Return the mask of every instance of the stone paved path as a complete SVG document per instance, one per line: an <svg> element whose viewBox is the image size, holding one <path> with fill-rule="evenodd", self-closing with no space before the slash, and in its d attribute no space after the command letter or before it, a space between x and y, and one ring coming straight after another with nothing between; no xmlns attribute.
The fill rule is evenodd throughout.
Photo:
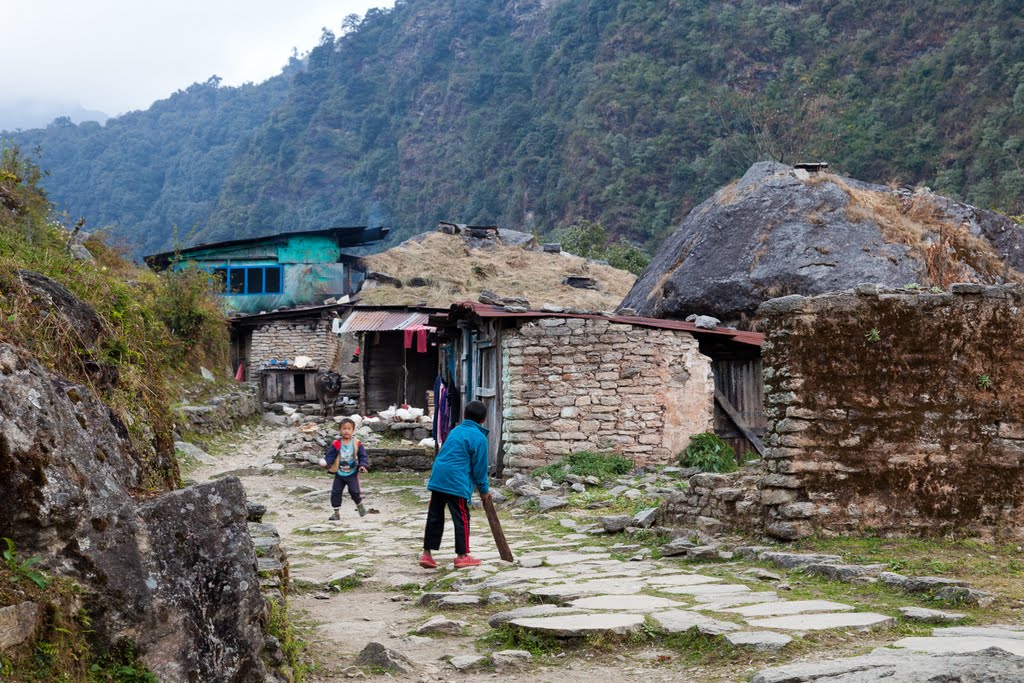
<svg viewBox="0 0 1024 683"><path fill-rule="evenodd" d="M864 653L864 647L892 645L930 652L973 652L991 642L1024 655L1024 635L1017 630L937 629L936 635L908 637L889 631L901 615L854 610L851 605L825 600L789 600L776 592L762 589L755 578L740 579L743 563L694 564L673 559L627 559L627 553L614 550L612 537L591 533L585 524L557 524L533 512L506 510L501 513L508 541L518 561L514 564L500 561L481 510L473 507L471 551L484 565L455 572L450 525L437 559L440 568L428 572L418 566L427 497L421 475L371 474L362 478L367 507L380 511L359 519L350 500L343 505L341 522L328 522L330 478L314 473L270 467L277 443L289 429L259 427L246 436L240 449L191 474L196 481L230 471L241 474L251 501L265 504L269 511L264 521L276 525L291 563L293 613L311 629L305 634L321 664L312 681L340 681L363 675L351 667L354 658L368 643L377 642L410 658L415 672L392 675L413 680L491 680L498 668L503 679L521 681L719 681L746 680L756 671L798 657L803 660ZM701 639L700 648L722 648L718 656L688 664L686 652L671 647L680 634ZM700 569L734 565L733 579L702 574ZM548 644L534 655L491 653L521 649L523 643ZM804 640L803 635L821 631L835 634L824 640ZM828 650L815 652L814 641L824 643ZM332 579L341 590L325 588Z"/></svg>

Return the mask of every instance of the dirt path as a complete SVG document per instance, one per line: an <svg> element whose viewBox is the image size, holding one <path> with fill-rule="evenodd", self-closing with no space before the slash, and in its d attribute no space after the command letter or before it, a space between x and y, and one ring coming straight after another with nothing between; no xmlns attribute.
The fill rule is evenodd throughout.
<svg viewBox="0 0 1024 683"><path fill-rule="evenodd" d="M501 608L441 611L416 604L423 589L455 572L451 566L454 550L450 524L437 557L440 569L429 571L418 566L426 507L419 499L426 494L422 474L372 473L361 477L366 506L380 511L360 519L351 500L346 497L339 522L328 522L330 478L307 470L286 469L241 478L250 501L266 504L268 511L263 521L277 526L294 578L322 579L349 568L364 576L358 583L339 592L300 589L290 596L292 616L309 629L305 634L318 665L309 680L316 682L349 680L353 657L373 640L406 655L415 664L416 674L390 676L412 680L490 681L499 675L492 670L458 672L445 662L451 656L480 654L475 641L491 632L485 618ZM539 662L522 671L502 671L502 680L591 682L609 680L702 681L699 669L686 675L650 664L668 656L660 651L634 653L630 658L612 653L574 653L570 660L555 653L551 666ZM291 432L291 428L262 425L240 432L238 444L217 456L218 465L204 465L190 473L190 480L201 481L244 468L261 468L272 463L280 440ZM485 567L473 576L485 576L490 567L501 564L481 509L474 505L471 523L471 553L485 561ZM429 637L410 635L411 631L439 613L469 623L463 634ZM502 522L514 550L543 545L544 538L508 514Z"/></svg>

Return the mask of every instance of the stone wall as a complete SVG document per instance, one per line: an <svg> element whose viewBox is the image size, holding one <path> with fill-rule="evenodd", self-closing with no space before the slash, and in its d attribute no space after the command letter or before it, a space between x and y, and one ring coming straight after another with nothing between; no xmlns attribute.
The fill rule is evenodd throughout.
<svg viewBox="0 0 1024 683"><path fill-rule="evenodd" d="M257 379L262 364L271 360L286 360L291 364L297 356L309 356L312 360L311 367L336 369L341 361L341 345L338 335L331 333L331 320L308 320L306 321L275 321L264 324L253 330L249 355L252 379Z"/></svg>
<svg viewBox="0 0 1024 683"><path fill-rule="evenodd" d="M637 465L672 462L688 443L690 435L712 430L714 387L709 358L699 353L697 340L688 332L647 328L595 319L551 317L523 324L516 330L506 330L502 339L502 376L504 466L511 471L525 471L557 460L569 453L584 450L612 450L634 459Z"/></svg>
<svg viewBox="0 0 1024 683"><path fill-rule="evenodd" d="M951 294L907 290L883 291L864 285L851 292L807 298L794 296L766 302L758 313L765 319L766 340L763 347L768 419L766 473L760 485L766 533L788 539L815 533L872 532L886 534L926 535L960 533L1024 538L1024 291L1016 286L953 285Z"/></svg>
<svg viewBox="0 0 1024 683"><path fill-rule="evenodd" d="M662 507L663 523L671 527L692 527L708 533L718 533L724 529L737 529L760 535L764 532L764 522L762 513L760 485L764 477L762 469L746 467L742 471L724 474L702 473L689 476L687 489L667 497Z"/></svg>
<svg viewBox="0 0 1024 683"><path fill-rule="evenodd" d="M219 395L200 405L184 405L176 408L176 428L180 431L184 431L196 434L215 434L236 428L253 416L261 413L261 404L258 385L254 382L239 383L229 391Z"/></svg>

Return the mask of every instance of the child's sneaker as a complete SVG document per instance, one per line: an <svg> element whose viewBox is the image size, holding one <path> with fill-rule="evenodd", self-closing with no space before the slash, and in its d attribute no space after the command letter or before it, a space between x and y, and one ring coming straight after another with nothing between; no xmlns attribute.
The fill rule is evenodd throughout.
<svg viewBox="0 0 1024 683"><path fill-rule="evenodd" d="M454 561L454 567L457 569L471 567L480 565L481 561L472 557L469 554L462 557L456 557Z"/></svg>
<svg viewBox="0 0 1024 683"><path fill-rule="evenodd" d="M429 569L433 569L437 567L436 561L429 554L423 553L420 558L419 563L422 568Z"/></svg>
<svg viewBox="0 0 1024 683"><path fill-rule="evenodd" d="M357 509L360 516L361 517L362 517L366 516L367 512L366 508L365 508L364 504L361 503L357 505Z"/></svg>
<svg viewBox="0 0 1024 683"><path fill-rule="evenodd" d="M340 521L340 516L338 511L335 511L328 519L328 521Z"/></svg>

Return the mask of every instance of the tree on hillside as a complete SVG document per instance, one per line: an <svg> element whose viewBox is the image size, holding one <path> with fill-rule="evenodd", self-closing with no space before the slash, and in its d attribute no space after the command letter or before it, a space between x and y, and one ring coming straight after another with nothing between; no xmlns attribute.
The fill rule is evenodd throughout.
<svg viewBox="0 0 1024 683"><path fill-rule="evenodd" d="M556 233L564 250L570 253L587 258L606 261L609 265L638 274L644 270L651 258L634 245L627 242L621 237L615 241L611 241L608 232L600 223L585 219L579 219L571 225Z"/></svg>

